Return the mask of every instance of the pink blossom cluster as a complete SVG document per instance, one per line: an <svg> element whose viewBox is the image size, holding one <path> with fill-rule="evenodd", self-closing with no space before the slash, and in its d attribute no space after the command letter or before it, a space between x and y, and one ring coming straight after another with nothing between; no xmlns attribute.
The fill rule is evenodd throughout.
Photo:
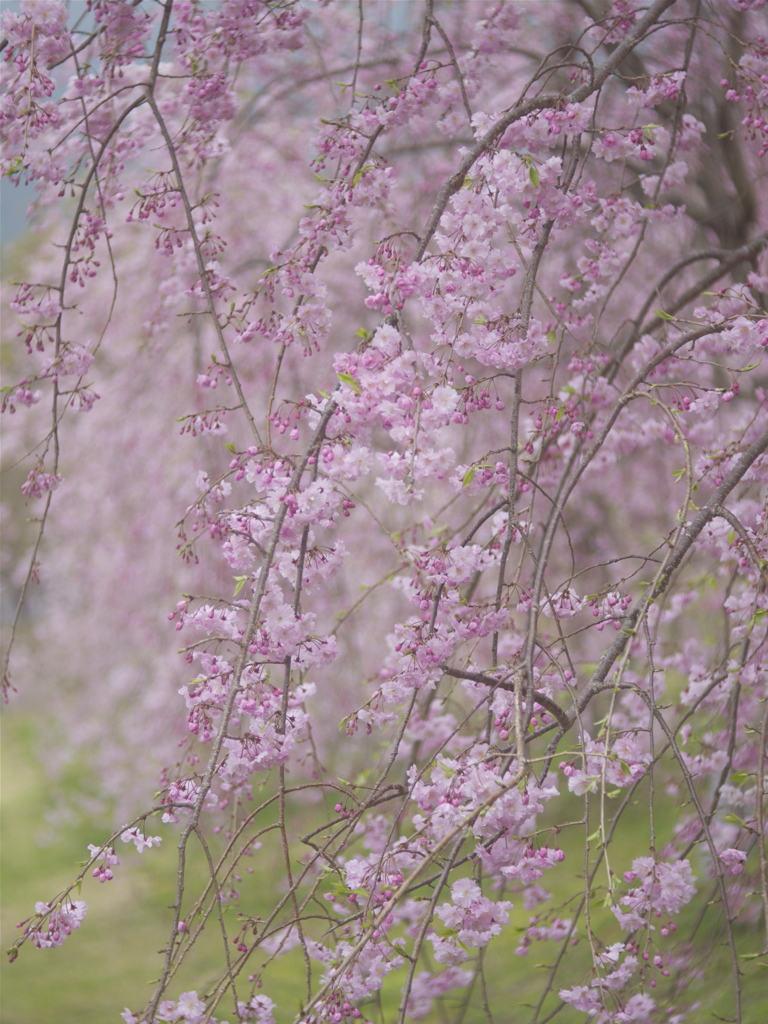
<svg viewBox="0 0 768 1024"><path fill-rule="evenodd" d="M40 469L36 469L30 471L25 482L21 488L21 492L25 499L38 499L51 492L57 489L63 480L61 474L50 474Z"/></svg>
<svg viewBox="0 0 768 1024"><path fill-rule="evenodd" d="M125 1024L235 1019L272 1024L278 1007L259 990L279 957L302 956L302 990L288 1011L307 1024L373 1019L373 1003L399 986L399 1020L422 1018L478 991L496 947L526 957L537 941L552 947L539 1005L551 1016L562 1003L605 1024L684 1020L687 977L703 949L682 939L689 903L723 927L732 998L744 983L732 922L758 919L766 906L763 792L768 446L763 373L768 342L765 196L758 186L765 149L766 52L756 2L688 7L672 0L611 0L596 18L587 4L256 2L134 4L91 0L83 26L71 25L66 4L29 1L3 15L2 168L13 182L34 182L40 242L24 255L7 301L17 320L8 331L8 458L24 499L47 499L38 521L14 525L8 573L23 602L40 579L42 612L17 631L24 687L53 680L33 714L42 729L72 740L48 753L58 772L86 764L105 812L133 822L94 846L84 876L112 880L117 838L143 852L166 837L146 835L154 816L174 833L180 859L157 987L144 1010L123 1012ZM228 952L210 989L178 992L199 933L218 921ZM82 922L85 903L39 903L18 944L56 945ZM210 878L191 896L187 852L199 840L209 854ZM269 914L254 917L255 887L278 865ZM637 849L622 882L614 874L630 843ZM718 899L695 881L710 872ZM597 897L614 913L591 914Z"/></svg>
<svg viewBox="0 0 768 1024"><path fill-rule="evenodd" d="M629 910L624 911L614 906L614 912L621 925L628 930L641 927L647 914L677 914L691 899L695 892L694 877L689 861L681 860L674 863L658 863L649 857L640 857L633 860L632 869L624 873L624 880L632 886L628 895L621 897L619 902Z"/></svg>
<svg viewBox="0 0 768 1024"><path fill-rule="evenodd" d="M83 900L65 901L53 906L39 900L35 905L36 916L31 922L21 922L18 927L24 927L26 936L39 950L60 946L72 933L80 927L86 916L87 905Z"/></svg>
<svg viewBox="0 0 768 1024"><path fill-rule="evenodd" d="M453 965L468 958L467 947L482 947L488 944L492 937L500 933L503 926L508 923L508 910L512 905L506 901L494 901L482 896L480 887L470 879L458 879L451 888L451 902L439 905L436 909L436 914L448 930L447 935L432 934L429 939L433 943L435 960Z"/></svg>

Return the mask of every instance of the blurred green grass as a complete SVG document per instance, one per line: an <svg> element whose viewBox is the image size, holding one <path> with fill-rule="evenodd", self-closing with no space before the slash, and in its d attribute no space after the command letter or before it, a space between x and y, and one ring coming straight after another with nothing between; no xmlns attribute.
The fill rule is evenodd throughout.
<svg viewBox="0 0 768 1024"><path fill-rule="evenodd" d="M83 1024L120 1020L119 1013L127 1006L136 1009L150 997L152 980L158 975L161 961L156 951L163 945L171 920L167 907L174 899L176 853L169 835L161 846L139 855L125 846L116 850L122 861L112 882L101 884L93 880L84 882L82 895L89 907L84 924L59 949L37 950L27 943L16 961L10 965L4 955L0 973L2 1024L59 1024L76 1021ZM81 825L61 830L53 843L43 845L37 840L44 827L46 779L35 762L33 730L29 722L9 721L9 714L4 721L2 740L2 797L0 808L3 839L0 861L2 884L2 942L4 952L18 936L17 922L30 916L37 900L48 900L67 886L88 856L87 845L101 840L98 832ZM201 948L195 952L195 970L203 968L212 951Z"/></svg>
<svg viewBox="0 0 768 1024"><path fill-rule="evenodd" d="M168 934L176 873L175 830L165 828L163 845L139 855L125 847L117 850L122 862L110 883L85 882L82 895L89 907L85 924L58 949L40 951L26 945L15 963L0 966L0 1014L3 1024L118 1024L124 1006L137 1011L148 999L162 962L158 953ZM32 721L6 714L2 734L2 787L0 809L3 839L0 855L3 950L17 938L16 922L31 915L36 900L49 899L71 881L91 842L99 842L100 834L80 824L61 831L50 845L39 844L47 791L45 777L36 762ZM427 1020L444 1024L487 1024L486 999L496 1024L527 1022L541 991L544 974L558 947L549 943L535 943L528 958L513 953L530 915L513 896L510 927L484 951L485 993L479 980L466 1001L463 993L449 994ZM722 926L713 908L698 929L697 941L711 953L707 962L688 972L686 1001L700 1004L686 1018L687 1024L733 1019L731 972ZM277 1021L281 1024L294 1020L304 988L304 967L300 951L296 950L270 965L263 991L278 1004ZM562 831L557 840L566 852L566 861L541 879L557 903L566 903L582 890L584 828L579 825ZM170 995L193 988L203 991L222 961L220 932L214 922L194 949ZM611 849L611 866L619 876L646 847L649 828L647 804L638 792L637 806L631 810ZM264 871L245 878L241 886L255 915L267 910L281 884L280 859L266 852L252 863ZM744 1024L768 1022L768 989L764 960L743 960ZM567 975L556 981L542 1017L557 1007L556 991L565 984L581 984L580 972L587 969L590 955L581 918L578 945L569 950ZM402 970L386 981L379 998L365 1010L376 1024L396 1021ZM735 937L741 955L762 949L764 927L735 923ZM665 801L656 820L658 848L669 838L677 809ZM594 928L620 938L598 893L591 911ZM574 808L563 798L554 801L539 824L551 824ZM680 939L692 929L699 909L690 906L676 920ZM586 1016L567 1007L556 1015L560 1024L583 1024ZM190 888L206 876L203 860L191 866ZM595 884L605 884L604 869ZM572 916L567 905L559 916Z"/></svg>

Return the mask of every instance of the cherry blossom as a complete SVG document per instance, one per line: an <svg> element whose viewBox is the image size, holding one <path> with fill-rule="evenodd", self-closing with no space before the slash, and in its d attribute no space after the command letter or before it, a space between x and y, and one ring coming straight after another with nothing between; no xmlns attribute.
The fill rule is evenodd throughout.
<svg viewBox="0 0 768 1024"><path fill-rule="evenodd" d="M144 1008L124 1010L125 1023L294 1020L306 1024L373 1019L375 1000L392 997L398 1023L468 1006L477 991L504 1015L509 993L486 991L493 950L525 957L547 943L534 1024L568 1006L602 1024L683 1021L699 994L693 968L709 959L723 979L722 1016L742 1021L768 888L760 845L765 827L766 404L766 48L759 0L691 4L686 0L532 5L476 0L349 3L237 0L144 4L90 0L80 24L66 3L28 0L2 15L0 135L7 180L34 185L34 241L14 255L3 326L7 549L2 568L18 609L10 625L3 694L33 720L51 780L51 824L88 812L104 825L83 870L55 900L38 902L11 950L60 945L85 919L74 888L112 880L118 839L142 852L166 840L178 853L155 987ZM197 936L216 925L225 941L204 991L188 971ZM208 879L194 893L187 854L198 841L210 855ZM295 994L276 987L290 951L304 963ZM253 892L273 865L267 914L254 918Z"/></svg>

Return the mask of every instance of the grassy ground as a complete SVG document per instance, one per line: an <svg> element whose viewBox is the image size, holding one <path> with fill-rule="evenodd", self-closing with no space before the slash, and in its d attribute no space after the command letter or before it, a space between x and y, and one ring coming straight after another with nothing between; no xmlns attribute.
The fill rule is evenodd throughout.
<svg viewBox="0 0 768 1024"><path fill-rule="evenodd" d="M174 851L172 847L131 854L127 846L118 851L123 863L112 882L86 884L82 894L89 906L85 924L61 948L39 951L27 944L14 964L3 961L0 971L2 1024L94 1024L120 1020L119 1013L126 1006L135 1007L146 999L160 963L157 952L166 934L167 905L172 902ZM17 936L16 922L30 915L37 900L48 899L66 886L88 855L87 845L98 837L82 827L60 832L55 842L42 846L35 840L41 829L46 780L34 763L30 729L10 726L5 719L2 749L2 898L2 943L5 950ZM203 950L198 960L207 959Z"/></svg>
<svg viewBox="0 0 768 1024"><path fill-rule="evenodd" d="M0 1013L3 1024L120 1024L120 1012L127 1006L137 1010L148 998L161 961L157 954L167 934L175 873L175 851L171 837L159 848L131 856L126 847L118 851L123 862L112 883L85 885L83 895L90 908L84 925L60 949L39 951L26 945L16 963L0 967L1 998ZM11 715L6 716L2 748L2 942L5 949L16 936L15 923L31 913L36 900L49 898L69 882L96 836L81 827L62 832L50 846L38 845L46 783L35 763L31 728ZM451 1024L487 1023L486 1003L496 1024L516 1024L531 1019L526 1007L537 1001L547 965L556 950L549 944L537 944L526 959L514 955L519 933L530 915L517 904L505 936L490 945L485 956L485 991L478 981L466 1005L449 997L430 1020ZM690 1024L732 1019L732 983L724 937L710 913L697 934L713 952L710 961L699 971L689 971L687 1000L700 1004L686 1020ZM266 993L279 1004L278 1024L292 1020L301 994L304 972L300 955L295 952L275 963ZM581 888L583 830L564 831L559 838L568 855L565 864L542 880L558 899L565 901ZM744 961L744 1024L768 1022L768 987L760 961ZM213 929L187 966L181 988L204 990L213 968L221 959L220 939ZM612 853L618 872L625 870L647 841L647 811L639 807ZM378 1006L366 1009L376 1024L391 1024L397 1017L396 983L384 986ZM266 908L280 879L276 868L265 877L251 876L252 903ZM761 949L762 925L736 925L740 953ZM584 940L568 954L576 961L569 982L579 983L577 965L588 966L589 948ZM567 1009L557 1015L558 1024L583 1024L586 1015ZM694 925L694 910L678 919L679 936ZM595 926L608 919L608 911L596 905L592 911ZM659 821L661 832L671 823Z"/></svg>

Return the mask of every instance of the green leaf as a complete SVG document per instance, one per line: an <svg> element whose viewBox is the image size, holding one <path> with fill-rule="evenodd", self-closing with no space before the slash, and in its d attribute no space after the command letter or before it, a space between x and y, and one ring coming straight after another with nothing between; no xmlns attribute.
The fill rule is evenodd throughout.
<svg viewBox="0 0 768 1024"><path fill-rule="evenodd" d="M11 162L4 176L10 177L20 171L23 166L23 159L20 157L16 157Z"/></svg>
<svg viewBox="0 0 768 1024"><path fill-rule="evenodd" d="M556 332L554 328L547 332L546 336L550 343L555 345L556 341Z"/></svg>
<svg viewBox="0 0 768 1024"><path fill-rule="evenodd" d="M737 815L733 814L728 814L723 816L722 820L725 822L738 825L743 828L748 829L749 827L745 821Z"/></svg>
<svg viewBox="0 0 768 1024"><path fill-rule="evenodd" d="M353 178L353 185L358 184L362 177L365 172L370 169L373 169L375 165L366 165L358 170L355 174Z"/></svg>
<svg viewBox="0 0 768 1024"><path fill-rule="evenodd" d="M354 390L358 394L362 393L362 388L359 383L353 375L342 372L337 374L338 379L343 383L346 384Z"/></svg>
<svg viewBox="0 0 768 1024"><path fill-rule="evenodd" d="M678 482L684 477L687 469L683 468L676 471L673 471L672 474L676 482Z"/></svg>
<svg viewBox="0 0 768 1024"><path fill-rule="evenodd" d="M656 313L657 316L664 320L670 321L674 320L674 317L662 310L657 310Z"/></svg>
<svg viewBox="0 0 768 1024"><path fill-rule="evenodd" d="M236 585L234 595L236 598L250 577L246 575L242 576L235 576Z"/></svg>
<svg viewBox="0 0 768 1024"><path fill-rule="evenodd" d="M333 895L335 900L346 899L351 895L365 897L369 894L363 888L351 889L349 888L341 882L336 882L331 888L331 892Z"/></svg>
<svg viewBox="0 0 768 1024"><path fill-rule="evenodd" d="M463 477L462 484L463 487L467 487L472 481L475 475L475 467L471 466L465 473Z"/></svg>
<svg viewBox="0 0 768 1024"><path fill-rule="evenodd" d="M739 785L747 781L752 777L751 773L744 771L737 771L730 775L730 780L737 785Z"/></svg>
<svg viewBox="0 0 768 1024"><path fill-rule="evenodd" d="M529 167L529 178L534 187L538 187L540 183L540 176L535 166L532 163Z"/></svg>
<svg viewBox="0 0 768 1024"><path fill-rule="evenodd" d="M235 443L231 442L226 442L224 445L225 448L232 453L235 453L236 449Z"/></svg>

